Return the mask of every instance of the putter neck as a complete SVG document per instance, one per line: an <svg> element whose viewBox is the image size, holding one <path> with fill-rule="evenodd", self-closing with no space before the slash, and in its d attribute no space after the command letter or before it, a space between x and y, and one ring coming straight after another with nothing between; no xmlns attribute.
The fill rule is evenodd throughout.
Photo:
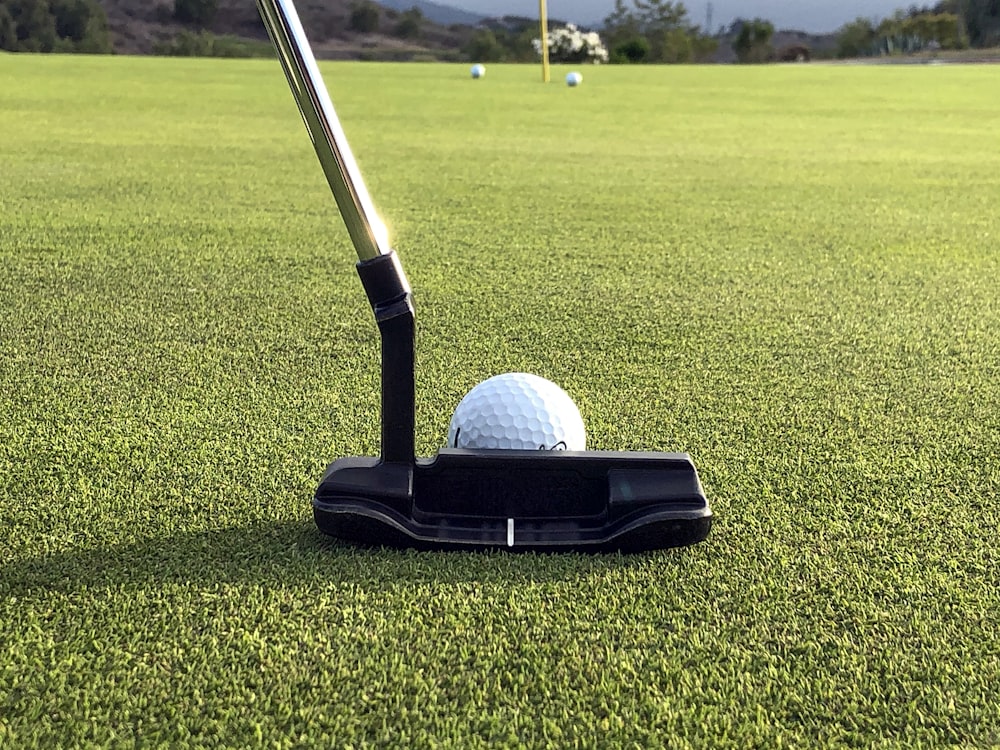
<svg viewBox="0 0 1000 750"><path fill-rule="evenodd" d="M397 255L392 251L372 259L359 261L356 266L367 296L372 307L381 336L381 388L382 392L381 445L382 458L385 462L414 464L415 458L415 317L411 291Z"/></svg>

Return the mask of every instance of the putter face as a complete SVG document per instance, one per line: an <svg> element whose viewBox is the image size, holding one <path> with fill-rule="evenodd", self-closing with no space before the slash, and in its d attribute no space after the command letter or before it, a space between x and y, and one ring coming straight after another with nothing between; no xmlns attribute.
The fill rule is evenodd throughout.
<svg viewBox="0 0 1000 750"><path fill-rule="evenodd" d="M462 450L443 449L430 459L414 458L414 313L409 285L368 194L322 80L292 0L257 0L258 7L280 60L297 105L359 257L357 269L380 331L382 346L382 456L339 458L329 466L313 498L314 516L320 531L355 544L433 549L486 549L610 552L634 552L692 544L707 538L713 518L693 462L687 454L650 452Z"/></svg>

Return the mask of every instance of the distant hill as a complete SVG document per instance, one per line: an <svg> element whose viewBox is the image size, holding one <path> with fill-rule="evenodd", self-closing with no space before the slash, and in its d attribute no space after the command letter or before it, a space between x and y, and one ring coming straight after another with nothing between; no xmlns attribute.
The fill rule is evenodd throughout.
<svg viewBox="0 0 1000 750"><path fill-rule="evenodd" d="M396 32L400 11L382 4L377 31L370 33L360 33L351 29L349 21L354 0L296 0L296 6L315 53L321 59L440 60L462 60L461 50L475 31L472 25L461 26L436 22L426 14L417 35L400 37ZM120 54L152 54L155 49L185 33L197 33L200 29L177 22L173 17L173 0L97 0L106 12L115 51ZM218 0L218 11L206 30L212 33L265 42L267 36L253 0ZM416 4L414 0L399 3L407 9Z"/></svg>
<svg viewBox="0 0 1000 750"><path fill-rule="evenodd" d="M402 11L408 10L414 7L418 8L427 19L435 23L443 25L462 24L472 26L476 25L485 18L485 16L455 8L449 5L422 0L380 0L379 4L384 7Z"/></svg>

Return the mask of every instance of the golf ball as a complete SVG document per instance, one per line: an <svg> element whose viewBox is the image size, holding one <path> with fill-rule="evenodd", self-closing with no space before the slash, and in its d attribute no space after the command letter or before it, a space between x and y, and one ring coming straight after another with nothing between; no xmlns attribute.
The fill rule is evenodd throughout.
<svg viewBox="0 0 1000 750"><path fill-rule="evenodd" d="M448 447L474 449L547 450L568 450L581 451L586 449L586 431L578 409L568 394L549 380L528 373L507 373L492 377L478 384L461 400L452 417L448 434Z"/></svg>
<svg viewBox="0 0 1000 750"><path fill-rule="evenodd" d="M480 64L476 64L471 67L470 72L472 79L478 79L485 76L486 70L484 65Z"/></svg>
<svg viewBox="0 0 1000 750"><path fill-rule="evenodd" d="M582 75L578 72L569 72L566 77L566 82L569 87L574 87L580 84L583 80Z"/></svg>

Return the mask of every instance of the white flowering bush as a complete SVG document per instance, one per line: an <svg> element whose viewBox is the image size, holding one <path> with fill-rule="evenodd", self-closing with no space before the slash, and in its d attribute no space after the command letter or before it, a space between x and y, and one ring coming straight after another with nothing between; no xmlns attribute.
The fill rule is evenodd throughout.
<svg viewBox="0 0 1000 750"><path fill-rule="evenodd" d="M550 61L558 63L591 63L596 64L608 62L609 54L597 32L582 32L575 24L568 24L564 27L558 28L549 31L547 37ZM532 42L537 54L541 55L542 51L541 40L536 38Z"/></svg>

